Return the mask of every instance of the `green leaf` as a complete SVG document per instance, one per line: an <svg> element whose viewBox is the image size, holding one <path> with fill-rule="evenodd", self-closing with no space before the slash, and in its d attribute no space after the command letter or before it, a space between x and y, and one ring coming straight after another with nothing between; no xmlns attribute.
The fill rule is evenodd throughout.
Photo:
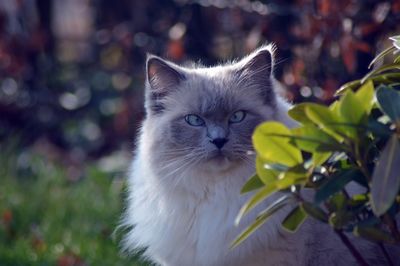
<svg viewBox="0 0 400 266"><path fill-rule="evenodd" d="M380 86L377 91L376 94L377 100L381 110L398 126L400 126L400 92L397 91L386 86Z"/></svg>
<svg viewBox="0 0 400 266"><path fill-rule="evenodd" d="M389 37L390 41L391 39L393 43L393 45L397 50L400 50L400 35L395 36Z"/></svg>
<svg viewBox="0 0 400 266"><path fill-rule="evenodd" d="M375 93L373 81L369 79L355 94L355 96L361 104L363 109L367 116L368 115L369 115L373 107L374 103L374 93Z"/></svg>
<svg viewBox="0 0 400 266"><path fill-rule="evenodd" d="M274 182L277 179L278 175L278 171L272 169L268 169L262 159L258 156L257 155L256 162L256 171L259 177L263 183L267 185Z"/></svg>
<svg viewBox="0 0 400 266"><path fill-rule="evenodd" d="M371 132L375 135L379 137L387 138L391 136L392 132L389 126L381 123L376 120L372 118L370 118L366 127L367 127L366 129Z"/></svg>
<svg viewBox="0 0 400 266"><path fill-rule="evenodd" d="M349 199L348 204L351 207L355 208L365 204L368 200L368 198L366 194L358 194L354 195Z"/></svg>
<svg viewBox="0 0 400 266"><path fill-rule="evenodd" d="M392 63L394 64L386 64L370 72L361 79L361 83L363 83L368 79L374 75L387 71L391 70L400 69L400 64L396 63Z"/></svg>
<svg viewBox="0 0 400 266"><path fill-rule="evenodd" d="M368 189L370 188L369 185L368 180L364 175L360 173L361 174L357 174L353 176L353 181L364 187Z"/></svg>
<svg viewBox="0 0 400 266"><path fill-rule="evenodd" d="M392 53L397 49L393 46L391 46L389 47L377 55L371 62L368 67L369 68L371 68L374 63L378 60L382 58L388 54L391 53Z"/></svg>
<svg viewBox="0 0 400 266"><path fill-rule="evenodd" d="M398 72L387 72L389 73L385 73L374 76L370 78L374 83L375 87L377 87L377 85L381 85L381 84L390 86L390 85L394 83L398 83L398 82L400 78L400 73Z"/></svg>
<svg viewBox="0 0 400 266"><path fill-rule="evenodd" d="M302 127L291 129L293 136L294 134L293 140L296 146L305 151L311 152L319 152L336 151L340 150L342 145L329 135L322 131L314 125L307 125Z"/></svg>
<svg viewBox="0 0 400 266"><path fill-rule="evenodd" d="M337 140L337 141L341 142L343 141L343 137L334 126L331 126L334 124L340 122L337 116L327 107L322 105L316 104L310 104L305 107L305 112L312 122L320 128L325 132Z"/></svg>
<svg viewBox="0 0 400 266"><path fill-rule="evenodd" d="M310 216L325 223L328 222L328 217L326 213L319 207L311 203L307 202L303 202L301 203L300 204L301 208Z"/></svg>
<svg viewBox="0 0 400 266"><path fill-rule="evenodd" d="M379 216L385 213L392 205L399 191L400 185L400 145L398 137L394 134L393 134L387 143L380 156L373 172L371 188L371 203L372 209L375 215Z"/></svg>
<svg viewBox="0 0 400 266"><path fill-rule="evenodd" d="M335 150L335 151L346 146L341 145L335 141L336 144L339 144L339 147L331 144L322 140L318 139L315 137L296 135L289 135L270 133L271 134L266 134L266 137L274 137L288 139L291 141L288 143L292 144L300 149L307 151L309 150L312 151L318 150L323 151L330 151ZM300 135L299 131L295 131L301 128L296 128L293 132ZM315 129L322 134L324 134L320 129L316 128ZM307 127L309 126L311 125L307 125ZM342 124L339 125L342 126ZM304 134L307 135L307 133ZM299 143L298 145L296 144Z"/></svg>
<svg viewBox="0 0 400 266"><path fill-rule="evenodd" d="M318 204L324 201L331 196L336 193L343 189L349 182L355 179L357 175L362 175L362 174L359 170L355 169L350 169L348 170L344 170L334 174L318 189L315 195L315 200L316 204Z"/></svg>
<svg viewBox="0 0 400 266"><path fill-rule="evenodd" d="M350 222L354 221L355 219L356 218L354 213L350 211L344 210L339 210L339 211L332 213L329 218L329 224L335 228L336 229L341 229L345 226Z"/></svg>
<svg viewBox="0 0 400 266"><path fill-rule="evenodd" d="M276 187L280 190L286 189L292 186L303 182L307 180L307 171L308 170L304 169L303 165L298 165L288 169L287 171L280 173L278 179L275 183Z"/></svg>
<svg viewBox="0 0 400 266"><path fill-rule="evenodd" d="M261 202L264 200L274 192L278 190L275 184L274 183L264 186L264 187L257 191L255 195L250 198L241 208L235 220L235 224L237 225L245 214L246 214Z"/></svg>
<svg viewBox="0 0 400 266"><path fill-rule="evenodd" d="M374 242L385 242L391 244L395 244L396 242L395 240L389 233L382 230L373 226L356 226L353 230L353 232L356 236L360 236L364 238L368 239Z"/></svg>
<svg viewBox="0 0 400 266"><path fill-rule="evenodd" d="M400 56L399 54L396 58L395 56L394 63L400 63Z"/></svg>
<svg viewBox="0 0 400 266"><path fill-rule="evenodd" d="M290 131L287 127L282 124L278 122L266 122L257 127L253 135L253 143L258 155L262 157L262 159L270 162L279 163L289 166L293 166L298 164L303 161L301 151L289 143L289 139L284 138L280 137L268 136L272 133L276 134L289 135Z"/></svg>
<svg viewBox="0 0 400 266"><path fill-rule="evenodd" d="M386 73L371 77L370 80L372 80L375 86L382 84L385 84L389 85L400 81L400 73L396 72L392 73ZM335 96L341 95L343 94L348 90L356 90L361 84L361 80L356 80L351 82L350 82L343 85L335 92Z"/></svg>
<svg viewBox="0 0 400 266"><path fill-rule="evenodd" d="M342 132L346 134L350 139L356 140L358 136L358 131L356 126L362 123L363 120L366 120L367 115L364 110L362 102L358 99L352 91L347 91L344 95L339 102L339 110L340 120L342 124L348 124L352 126L341 127Z"/></svg>
<svg viewBox="0 0 400 266"><path fill-rule="evenodd" d="M245 194L246 193L260 188L264 186L264 184L261 180L257 174L255 175L254 175L247 180L245 184L242 188L240 192L241 194Z"/></svg>
<svg viewBox="0 0 400 266"><path fill-rule="evenodd" d="M289 213L283 221L282 224L283 228L293 233L297 231L297 230L305 220L307 217L307 213L299 206L297 206Z"/></svg>
<svg viewBox="0 0 400 266"><path fill-rule="evenodd" d="M264 163L264 168L267 169L272 170L276 172L276 177L281 172L287 171L290 167L287 166L282 164L276 163L271 163L268 162Z"/></svg>
<svg viewBox="0 0 400 266"><path fill-rule="evenodd" d="M306 116L305 111L305 107L311 104L309 103L302 103L295 105L288 111L288 115L295 120L303 124L304 125L308 124L312 124L312 121Z"/></svg>
<svg viewBox="0 0 400 266"><path fill-rule="evenodd" d="M340 102L341 101L337 100L333 102L332 102L329 107L329 108L335 115L339 115Z"/></svg>
<svg viewBox="0 0 400 266"><path fill-rule="evenodd" d="M331 197L329 199L327 202L327 205L330 211L332 211L336 212L342 209L345 205L347 200L346 201L346 197L343 192L340 192L335 194Z"/></svg>
<svg viewBox="0 0 400 266"><path fill-rule="evenodd" d="M341 103L340 105L339 112L341 116L341 121L346 122L352 124L360 124L361 121L365 113L364 114L363 104L356 96L352 91L349 91L344 94L340 101Z"/></svg>
<svg viewBox="0 0 400 266"><path fill-rule="evenodd" d="M314 152L312 155L312 159L311 157L314 166L319 166L326 162L330 157L332 154L332 152Z"/></svg>
<svg viewBox="0 0 400 266"><path fill-rule="evenodd" d="M286 195L285 195L274 202L258 215L254 223L249 226L244 230L241 233L231 244L230 248L234 248L236 247L247 238L256 230L262 225L266 222L269 217L282 208L287 204L293 202L293 197Z"/></svg>
<svg viewBox="0 0 400 266"><path fill-rule="evenodd" d="M338 96L343 94L349 90L354 90L360 86L361 84L361 80L355 80L344 84L335 92L335 96Z"/></svg>

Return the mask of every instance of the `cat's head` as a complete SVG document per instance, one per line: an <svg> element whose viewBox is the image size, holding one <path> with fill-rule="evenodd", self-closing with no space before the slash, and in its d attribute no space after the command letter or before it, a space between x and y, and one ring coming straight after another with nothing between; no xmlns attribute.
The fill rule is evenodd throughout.
<svg viewBox="0 0 400 266"><path fill-rule="evenodd" d="M172 169L182 169L193 167L219 172L229 171L243 164L249 164L253 163L251 136L256 126L264 120L274 119L277 111L277 99L273 84L273 46L264 46L239 61L213 67L183 67L155 56L148 56L147 65L146 99L145 104L147 115L146 124L149 128L147 133L152 135L153 143L153 151L166 167L170 165Z"/></svg>

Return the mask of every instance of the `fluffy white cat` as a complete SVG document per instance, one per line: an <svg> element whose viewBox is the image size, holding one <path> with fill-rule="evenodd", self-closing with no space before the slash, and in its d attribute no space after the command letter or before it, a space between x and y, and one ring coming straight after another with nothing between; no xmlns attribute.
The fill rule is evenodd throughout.
<svg viewBox="0 0 400 266"><path fill-rule="evenodd" d="M144 258L161 265L191 266L250 265L355 265L355 260L328 226L307 221L298 233L292 235L280 230L280 222L285 211L273 216L270 220L237 248L229 250L230 243L255 217L256 213L266 206L268 202L247 216L238 227L234 226L235 217L248 196L241 196L239 192L244 183L255 171L250 137L256 125L266 120L278 120L289 126L294 125L287 115L288 105L276 92L273 76L273 46L263 46L242 60L213 67L194 66L189 68L179 66L155 56L148 56L145 106L147 115L142 125L135 157L130 169L128 206L122 224L131 228L124 240L124 247L131 251L144 250ZM375 250L364 241L356 243L373 259L374 265L383 264Z"/></svg>

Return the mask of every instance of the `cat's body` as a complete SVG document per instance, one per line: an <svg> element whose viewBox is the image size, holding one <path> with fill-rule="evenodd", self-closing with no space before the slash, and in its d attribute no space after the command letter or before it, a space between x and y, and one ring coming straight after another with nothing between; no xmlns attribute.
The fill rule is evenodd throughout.
<svg viewBox="0 0 400 266"><path fill-rule="evenodd" d="M245 182L254 172L254 154L247 154L251 149L251 135L256 125L265 120L278 120L292 127L293 123L286 115L289 105L275 94L272 73L273 60L271 47L263 47L237 63L209 68L182 68L156 57L149 57L147 65L146 110L148 115L142 125L135 158L131 166L128 207L124 219L124 225L134 227L125 238L125 247L130 250L146 249L143 255L152 261L162 265L184 266L189 265L217 266L224 265L354 265L354 259L330 228L322 224L307 222L298 233L291 235L281 230L279 224L285 211L276 215L237 248L229 250L230 243L255 217L257 210L246 216L238 227L233 226L235 217L248 196L241 196L239 192ZM363 241L359 247L366 249L371 248ZM267 201L258 210L266 207Z"/></svg>

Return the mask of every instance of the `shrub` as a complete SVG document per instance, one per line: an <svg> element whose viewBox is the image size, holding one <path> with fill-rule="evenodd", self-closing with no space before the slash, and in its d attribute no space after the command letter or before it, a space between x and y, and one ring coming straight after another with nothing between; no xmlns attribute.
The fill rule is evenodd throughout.
<svg viewBox="0 0 400 266"><path fill-rule="evenodd" d="M395 217L400 209L400 198L399 194L400 182L400 92L398 91L400 82L400 36L390 38L394 44L377 56L370 65L391 53L396 55L393 63L383 65L370 72L362 79L347 83L338 90L338 99L329 106L312 103L303 103L296 105L289 111L289 115L298 122L298 126L291 129L278 122L267 122L260 125L253 134L253 143L257 154L256 163L256 174L248 180L242 189L242 193L255 191L254 195L243 205L235 222L240 223L241 218L273 193L278 191L283 192L283 196L274 202L258 215L254 223L244 230L232 244L233 248L239 244L264 223L272 215L286 205L296 203L294 207L282 222L282 226L290 232L295 232L306 218L312 218L328 224L332 227L359 262L363 263L363 258L347 239L346 232L380 244L384 248L383 243L400 243L400 234L397 228ZM366 189L364 193L352 195L346 191L346 187L352 180ZM303 196L305 189L314 190L315 194L313 201L306 200Z"/></svg>

